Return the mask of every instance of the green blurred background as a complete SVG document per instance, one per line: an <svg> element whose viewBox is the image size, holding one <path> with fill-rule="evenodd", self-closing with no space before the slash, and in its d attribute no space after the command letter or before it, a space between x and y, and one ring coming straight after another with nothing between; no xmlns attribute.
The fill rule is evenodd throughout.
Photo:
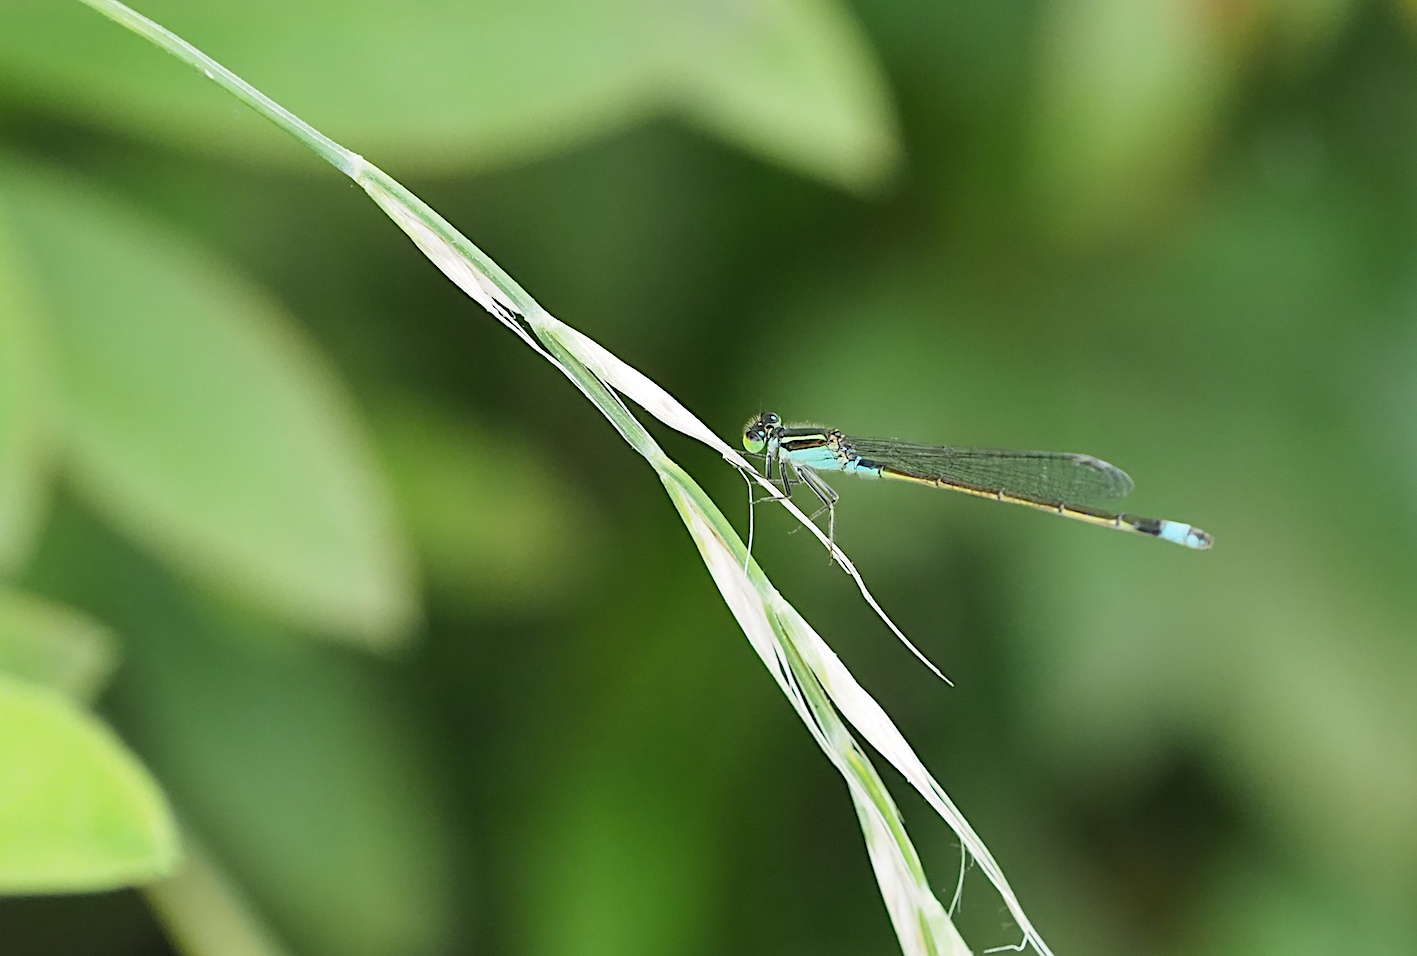
<svg viewBox="0 0 1417 956"><path fill-rule="evenodd" d="M1061 954L1417 953L1417 8L1356 0L447 0L145 1L139 6L323 130L394 174L466 232L552 311L667 387L727 439L757 410L916 440L1086 451L1120 464L1138 481L1131 511L1197 523L1219 541L1205 554L917 488L839 482L838 537L896 620L958 683L945 689L889 637L817 546L775 509L760 509L755 550L769 572L897 721L996 853L1041 932ZM683 956L897 952L844 787L750 652L652 474L569 384L439 276L363 195L211 84L75 2L2 0L0 36L0 668L90 701L162 785L191 845L265 934L221 933L222 907L192 888L49 894L0 900L0 951L9 954ZM958 857L952 834L900 785L895 787L936 889L948 901ZM1002 905L974 871L958 924L977 951L1017 939ZM708 450L665 432L666 447L747 526L744 484ZM23 732L0 727L1 758Z"/></svg>

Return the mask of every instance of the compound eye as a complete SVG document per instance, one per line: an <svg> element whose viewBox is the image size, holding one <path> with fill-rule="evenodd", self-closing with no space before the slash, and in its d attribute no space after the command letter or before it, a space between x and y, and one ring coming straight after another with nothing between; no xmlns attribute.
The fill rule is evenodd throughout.
<svg viewBox="0 0 1417 956"><path fill-rule="evenodd" d="M743 445L748 452L755 454L761 454L766 446L766 435L762 428L755 425L744 432Z"/></svg>
<svg viewBox="0 0 1417 956"><path fill-rule="evenodd" d="M780 417L775 413L769 412L764 417L764 421L769 425L774 427L780 425L781 421Z"/></svg>

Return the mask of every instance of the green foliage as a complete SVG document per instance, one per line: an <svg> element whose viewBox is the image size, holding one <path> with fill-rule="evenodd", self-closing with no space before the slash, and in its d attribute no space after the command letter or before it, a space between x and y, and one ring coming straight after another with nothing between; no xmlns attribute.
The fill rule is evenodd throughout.
<svg viewBox="0 0 1417 956"><path fill-rule="evenodd" d="M1417 791L1413 574L1417 572L1417 339L1412 316L1417 240L1417 50L1410 4L1301 0L1246 4L1029 0L687 3L601 2L205 5L154 0L142 6L343 142L401 173L553 310L668 386L726 438L758 408L905 439L1063 448L1103 455L1134 475L1136 511L1196 522L1217 534L1217 549L1200 556L981 502L844 480L837 533L889 610L959 686L943 692L872 625L819 550L760 507L754 553L899 721L992 845L1059 954L1408 953L1417 948ZM807 745L711 593L657 484L559 379L440 282L353 190L310 175L307 157L213 86L72 2L0 3L0 136L9 156L0 177L0 668L93 694L104 680L109 632L122 665L100 708L160 781L205 852L151 897L185 952L208 953L195 925L250 952L709 953L883 951L891 935L835 775ZM105 924L101 899L77 898L47 911L0 903L0 950L49 956L32 926L77 925L75 951L165 952L140 914ZM980 948L1017 941L971 870L957 923ZM917 845L935 887L951 887L959 857L943 829L920 828ZM744 486L671 438L664 443L732 512ZM398 620L419 634L399 662L304 638L314 631L388 646ZM0 812L0 832L42 832L27 823L82 791L71 786L21 813ZM347 480L372 489L362 510L338 505ZM97 858L105 837L69 831L69 846ZM862 203L821 184L891 189ZM237 548L241 573L198 559ZM46 694L66 720L91 730L94 720ZM382 525L388 564L370 558ZM33 855L36 873L68 850ZM102 883L147 882L153 868Z"/></svg>
<svg viewBox="0 0 1417 956"><path fill-rule="evenodd" d="M1220 16L1199 3L1179 2L1132 3L1125 0L1076 0L1054 4L1057 22L1049 25L1050 50L1043 60L1047 69L1043 83L1044 117L1039 169L1050 178L1045 196L1061 207L1059 216L1073 226L1084 223L1096 228L1094 217L1123 218L1138 215L1137 204L1154 209L1171 196L1209 146L1229 90L1229 55Z"/></svg>
<svg viewBox="0 0 1417 956"><path fill-rule="evenodd" d="M1246 62L1256 59L1256 47L1268 42L1277 50L1280 69L1301 72L1341 29L1356 5L1352 0L1284 0L1241 7L1210 6L1188 0L1163 0L1140 4L1117 0L1056 0L1045 17L1034 166L1040 204L1053 226L1073 240L1115 239L1160 214L1167 214L1182 198L1213 145L1234 102Z"/></svg>
<svg viewBox="0 0 1417 956"><path fill-rule="evenodd" d="M150 0L140 11L224 60L250 69L250 80L333 134L386 164L458 169L526 159L656 114L685 114L744 147L814 175L861 189L878 184L897 156L894 128L880 69L850 16L837 0L752 0L729 6L710 2L662 3L657 0L536 0L507 4L412 0L393 11L377 0L333 4L262 2L205 7L169 0ZM127 129L142 129L165 140L289 161L296 154L285 137L257 126L254 117L232 120L228 101L134 38L108 26L74 3L13 0L0 9L0 65L65 112Z"/></svg>
<svg viewBox="0 0 1417 956"><path fill-rule="evenodd" d="M108 681L116 663L112 636L107 628L82 613L29 595L0 591L0 671L59 690L81 700L92 700Z"/></svg>
<svg viewBox="0 0 1417 956"><path fill-rule="evenodd" d="M893 171L898 158L897 134L889 94L866 41L846 9L835 0L760 0L731 6L713 3L670 4L667 9L682 11L683 22L672 23L678 43L668 48L682 50L682 110L700 125L787 167L855 188L875 187Z"/></svg>
<svg viewBox="0 0 1417 956"><path fill-rule="evenodd" d="M221 864L304 953L361 956L439 951L451 934L452 913L446 890L449 855L439 840L441 815L410 725L379 689L368 665L337 650L292 640L293 635L201 599L80 514L63 511L58 516L32 572L41 587L91 609L126 634L127 657L113 694L123 724L162 781L183 818Z"/></svg>
<svg viewBox="0 0 1417 956"><path fill-rule="evenodd" d="M168 874L177 862L177 834L168 806L154 781L112 733L58 692L0 675L0 766L4 766L5 786L0 793L0 892L14 893L94 891L148 880Z"/></svg>
<svg viewBox="0 0 1417 956"><path fill-rule="evenodd" d="M0 206L0 578L14 571L23 558L42 516L49 440L48 404L46 400L47 365L35 292L18 258L8 207Z"/></svg>
<svg viewBox="0 0 1417 956"><path fill-rule="evenodd" d="M522 438L511 434L496 435L461 416L404 399L388 401L375 422L375 432L405 519L423 562L429 583L442 599L473 612L487 613L532 608L551 613L576 600L590 571L591 518L578 491Z"/></svg>
<svg viewBox="0 0 1417 956"><path fill-rule="evenodd" d="M185 572L301 625L383 645L404 635L416 613L408 563L386 493L346 394L273 302L175 235L75 183L11 163L0 183L10 196L50 306L62 392L68 468L77 486L94 505Z"/></svg>

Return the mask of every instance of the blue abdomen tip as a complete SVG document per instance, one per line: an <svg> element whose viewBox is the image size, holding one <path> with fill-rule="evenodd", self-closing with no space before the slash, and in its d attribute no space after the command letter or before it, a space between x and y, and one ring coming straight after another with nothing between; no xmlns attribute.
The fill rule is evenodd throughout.
<svg viewBox="0 0 1417 956"><path fill-rule="evenodd" d="M1162 539L1195 549L1202 550L1210 548L1213 543L1213 538L1207 533L1199 529L1184 523L1171 521L1162 521L1158 534Z"/></svg>

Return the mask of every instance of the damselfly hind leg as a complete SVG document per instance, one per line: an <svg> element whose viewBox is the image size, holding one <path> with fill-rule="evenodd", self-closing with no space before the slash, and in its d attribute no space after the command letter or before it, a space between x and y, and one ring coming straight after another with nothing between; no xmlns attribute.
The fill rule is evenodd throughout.
<svg viewBox="0 0 1417 956"><path fill-rule="evenodd" d="M828 514L828 538L830 543L834 545L834 533L835 505L839 498L839 494L811 468L800 464L795 466L800 481L816 494L822 503L821 507L810 516L809 520L815 521L824 511Z"/></svg>

